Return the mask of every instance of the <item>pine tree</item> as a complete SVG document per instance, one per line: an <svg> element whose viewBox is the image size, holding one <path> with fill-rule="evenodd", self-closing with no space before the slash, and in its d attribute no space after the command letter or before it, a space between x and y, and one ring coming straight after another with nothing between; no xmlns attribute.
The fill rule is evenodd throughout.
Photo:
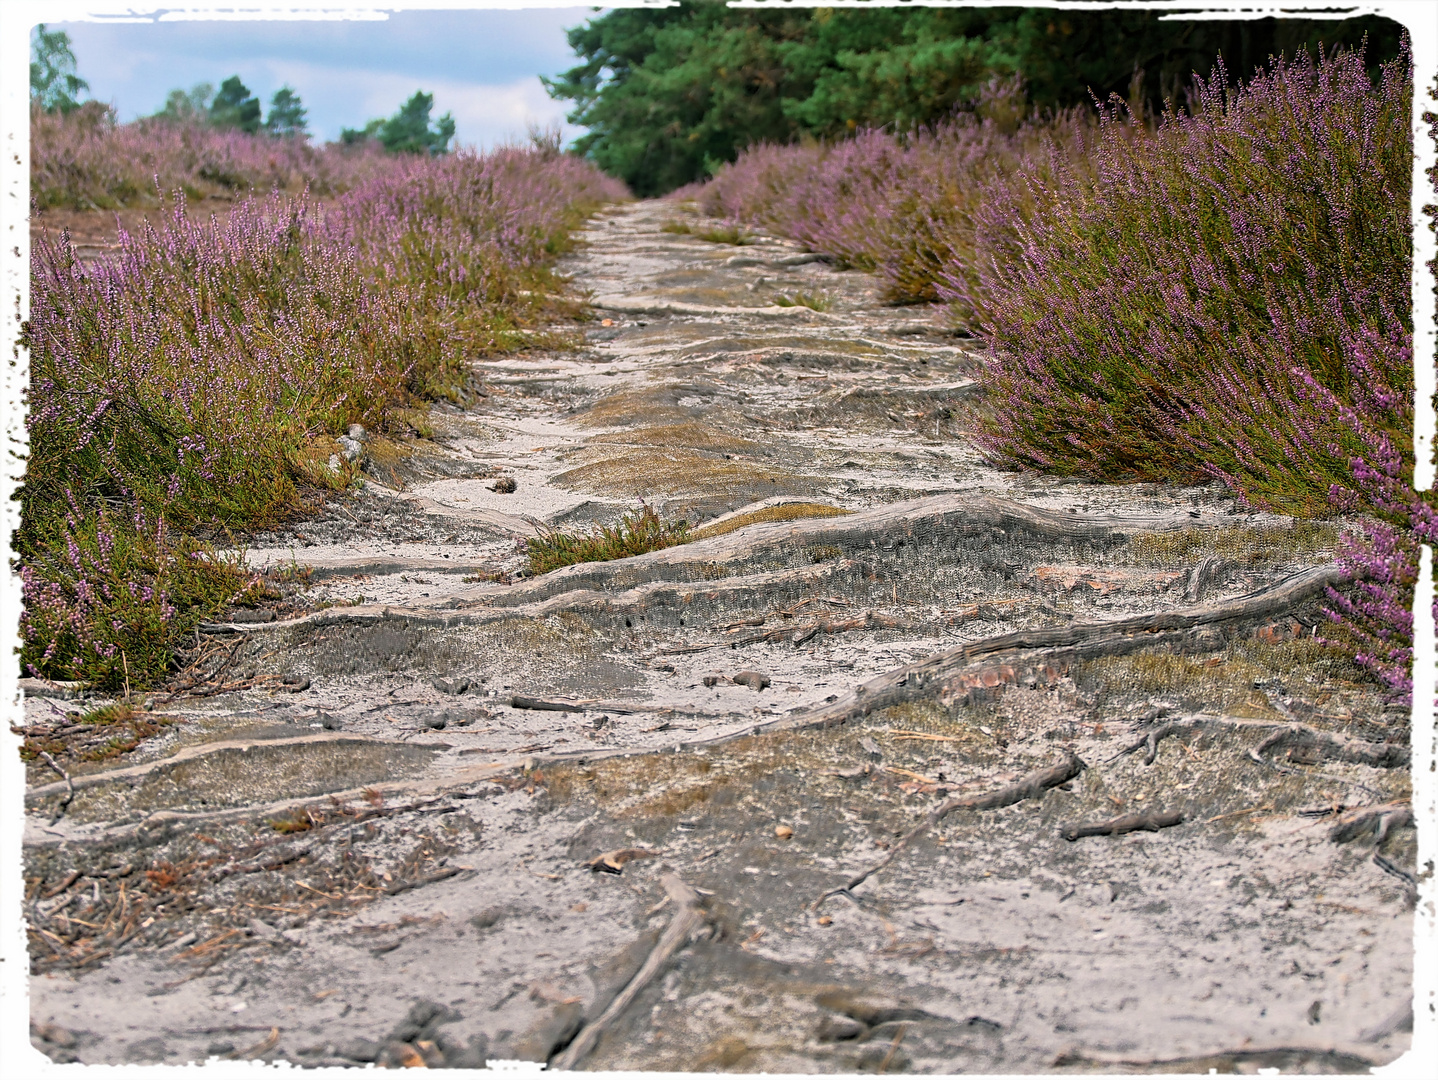
<svg viewBox="0 0 1438 1080"><path fill-rule="evenodd" d="M237 74L224 80L209 109L209 120L214 127L225 129L235 129L251 134L257 133L261 125L261 103L243 84Z"/></svg>
<svg viewBox="0 0 1438 1080"><path fill-rule="evenodd" d="M303 137L306 133L306 110L303 106L300 97L293 89L286 85L281 87L272 97L269 112L264 124L265 129L271 136L288 137Z"/></svg>

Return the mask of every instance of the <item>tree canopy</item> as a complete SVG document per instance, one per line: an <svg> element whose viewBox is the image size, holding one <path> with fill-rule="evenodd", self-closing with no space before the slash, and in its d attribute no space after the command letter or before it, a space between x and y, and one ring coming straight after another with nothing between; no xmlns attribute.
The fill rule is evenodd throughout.
<svg viewBox="0 0 1438 1080"><path fill-rule="evenodd" d="M939 120L975 102L990 79L1021 76L1032 108L1060 108L1118 94L1161 109L1164 99L1179 98L1194 71L1207 75L1221 54L1231 77L1245 77L1272 54L1360 42L1367 33L1371 65L1396 55L1401 27L1378 17L1343 20L1160 21L1157 12L1116 10L1088 12L1033 8L730 9L718 0L686 0L679 8L611 10L567 32L580 64L544 83L553 97L575 103L569 120L588 129L573 146L642 195L655 195L707 175L752 142L834 137L859 128L889 126L902 131Z"/></svg>
<svg viewBox="0 0 1438 1080"><path fill-rule="evenodd" d="M260 130L262 108L259 99L253 95L236 74L221 83L219 90L209 106L209 119L212 126L223 129L235 129L253 135Z"/></svg>
<svg viewBox="0 0 1438 1080"><path fill-rule="evenodd" d="M306 131L306 111L299 96L292 88L286 85L281 87L272 97L269 111L263 126L269 134L282 137L293 136L303 136Z"/></svg>
<svg viewBox="0 0 1438 1080"><path fill-rule="evenodd" d="M47 112L69 112L79 106L78 95L90 90L88 83L77 75L77 64L68 34L64 31L49 31L43 23L35 28L31 38L32 58L30 66L30 92L32 101Z"/></svg>
<svg viewBox="0 0 1438 1080"><path fill-rule="evenodd" d="M445 153L455 133L455 122L449 112L432 123L433 95L417 90L413 96L401 106L397 113L387 119L373 119L360 129L341 129L341 143L353 145L372 139L379 141L387 151L395 153L423 153L436 155Z"/></svg>

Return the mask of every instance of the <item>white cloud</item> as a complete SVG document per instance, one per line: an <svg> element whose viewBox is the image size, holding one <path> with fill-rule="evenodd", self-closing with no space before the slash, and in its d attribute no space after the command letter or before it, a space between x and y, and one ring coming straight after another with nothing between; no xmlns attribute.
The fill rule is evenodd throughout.
<svg viewBox="0 0 1438 1080"><path fill-rule="evenodd" d="M391 72L321 66L290 61L268 60L259 63L272 86L286 83L298 89L309 112L311 132L316 138L337 139L341 127L359 127L370 118L391 116L418 89L434 95L434 118L450 112L456 122L457 143L487 147L509 140L524 140L528 124L561 125L566 140L580 132L562 122L567 105L550 99L536 75L502 84L439 78L420 78Z"/></svg>

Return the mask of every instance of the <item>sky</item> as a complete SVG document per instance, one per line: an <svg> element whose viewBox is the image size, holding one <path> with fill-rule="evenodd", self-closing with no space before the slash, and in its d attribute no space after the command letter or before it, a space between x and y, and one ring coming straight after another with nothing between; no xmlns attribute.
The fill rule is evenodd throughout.
<svg viewBox="0 0 1438 1080"><path fill-rule="evenodd" d="M418 89L435 94L434 116L453 113L458 143L485 147L526 137L527 124L560 126L566 142L581 132L563 120L570 103L550 100L537 77L562 72L576 63L564 32L596 15L593 6L554 9L394 12L384 20L316 21L51 22L48 27L69 33L80 76L90 83L90 97L113 104L122 122L160 110L170 90L207 82L216 86L233 73L267 106L275 90L288 83L302 98L312 136L326 141L337 138L342 127L360 128L371 118L389 116Z"/></svg>

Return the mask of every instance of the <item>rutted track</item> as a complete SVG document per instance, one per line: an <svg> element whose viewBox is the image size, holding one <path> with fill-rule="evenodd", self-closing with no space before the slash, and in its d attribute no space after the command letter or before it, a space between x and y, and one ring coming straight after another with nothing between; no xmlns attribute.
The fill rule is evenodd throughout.
<svg viewBox="0 0 1438 1080"><path fill-rule="evenodd" d="M919 309L882 307L875 282L765 237L737 250L660 229L680 208L644 202L599 217L564 269L596 300L584 347L477 364L486 393L470 411L434 409L435 438L372 470L369 486L289 534L261 538L247 552L257 566L312 568L306 609L203 628L224 671L153 707L165 728L118 762L32 770L27 833L37 1046L83 1062L179 1061L213 1054L315 1063L466 1064L518 1056L602 1068L974 1072L1280 1064L1321 1070L1390 1060L1406 1047L1413 843L1403 818L1337 844L1323 808L1405 800L1409 781L1382 739L1407 739L1401 719L1314 641L1334 533L1240 510L1215 488L1103 487L1002 473L986 466L965 439L980 358ZM611 521L641 500L700 529L691 544L520 580L523 541L541 529ZM959 801L875 877L816 908L813 902L886 853L952 791ZM1087 768L1005 802L978 797L1075 757ZM26 718L38 730L79 706L34 688ZM1151 758L1115 753L1170 721ZM827 311L776 303L801 293L826 297Z"/></svg>

